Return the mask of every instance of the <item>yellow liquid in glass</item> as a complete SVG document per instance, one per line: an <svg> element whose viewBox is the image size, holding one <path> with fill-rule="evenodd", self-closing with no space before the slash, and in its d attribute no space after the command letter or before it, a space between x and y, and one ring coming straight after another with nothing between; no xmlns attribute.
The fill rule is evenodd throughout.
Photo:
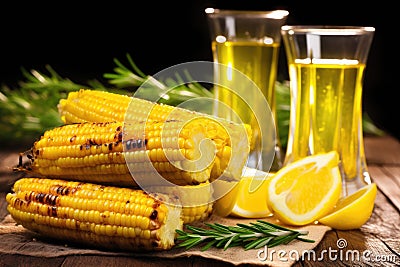
<svg viewBox="0 0 400 267"><path fill-rule="evenodd" d="M288 148L285 160L285 164L289 163L309 155L327 152L334 150L338 151L341 160L342 168L347 179L352 179L358 176L362 177L362 173L365 166L365 160L362 133L362 80L365 64L360 64L356 61L338 60L322 60L315 64L300 63L290 64L289 68L291 80L291 120L289 133Z"/></svg>
<svg viewBox="0 0 400 267"><path fill-rule="evenodd" d="M255 83L265 97L271 110L273 118L276 118L275 97L275 84L277 73L277 69L279 50L279 43L266 44L261 42L239 41L219 43L214 41L212 44L212 48L214 60L218 63L227 65L230 68L238 70L244 74ZM240 120L245 123L249 123L252 127L254 132L253 138L257 139L263 122L256 123L254 112L250 108L251 103L256 103L259 94L255 94L253 87L246 91L246 96L250 103L246 104L241 97L237 95L227 88L233 88L241 86L233 76L235 72L220 70L216 75L216 83L224 84L224 87L220 86L215 87L216 98L230 107L235 114L240 117ZM225 110L218 110L217 115L237 122L236 116ZM276 170L280 168L281 162L279 154L274 161L271 170ZM277 146L279 147L278 133L276 134ZM252 109L256 108L254 104Z"/></svg>
<svg viewBox="0 0 400 267"><path fill-rule="evenodd" d="M258 42L239 41L231 42L228 41L223 43L213 42L212 45L212 49L214 56L218 63L227 65L231 68L237 69L244 74L256 84L263 93L272 109L274 109L274 91L277 69L277 64L279 49L279 44L266 44ZM241 111L241 106L237 96L233 95L230 91L222 88L218 88L218 96L220 100L227 104L235 110ZM218 74L219 83L220 82L225 85L230 85L230 81L234 79L227 73L222 72Z"/></svg>

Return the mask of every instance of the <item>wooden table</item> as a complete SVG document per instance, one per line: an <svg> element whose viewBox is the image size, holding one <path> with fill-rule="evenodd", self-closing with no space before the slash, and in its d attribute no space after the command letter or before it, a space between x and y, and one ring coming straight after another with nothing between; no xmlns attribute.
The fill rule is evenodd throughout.
<svg viewBox="0 0 400 267"><path fill-rule="evenodd" d="M369 171L373 181L377 183L379 189L376 199L374 211L369 221L360 230L344 231L334 230L327 232L320 244L315 249L316 255L321 255L325 249L337 249L339 240L347 242L347 249L364 255L368 257L357 260L357 256L349 256L355 260L347 260L344 256L335 260L327 256L323 257L323 261L303 260L297 262L292 266L400 266L400 141L388 136L383 137L365 137L365 147ZM41 258L8 254L0 254L0 266L61 266L65 267L72 266L173 266L234 266L227 263L198 257L182 258L172 260L168 259L163 260L157 259L125 257L77 255L49 258ZM16 176L10 172L9 168L15 165L19 151L0 151L0 158L0 214L1 221L7 214L4 198Z"/></svg>

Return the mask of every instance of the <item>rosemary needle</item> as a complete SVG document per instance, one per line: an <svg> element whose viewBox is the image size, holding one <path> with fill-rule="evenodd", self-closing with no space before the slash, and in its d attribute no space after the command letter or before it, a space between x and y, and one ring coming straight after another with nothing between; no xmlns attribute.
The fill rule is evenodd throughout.
<svg viewBox="0 0 400 267"><path fill-rule="evenodd" d="M261 220L258 220L249 224L244 224L240 223L235 226L229 226L217 223L204 223L208 228L203 228L195 226L187 225L185 230L176 230L177 235L177 247L182 247L187 250L198 245L203 245L200 251L205 251L212 247L227 249L236 246L241 246L246 250L253 249L257 249L265 246L272 247L284 244L286 245L294 240L298 240L304 242L316 242L313 240L301 237L308 235L308 231L296 230L290 229Z"/></svg>

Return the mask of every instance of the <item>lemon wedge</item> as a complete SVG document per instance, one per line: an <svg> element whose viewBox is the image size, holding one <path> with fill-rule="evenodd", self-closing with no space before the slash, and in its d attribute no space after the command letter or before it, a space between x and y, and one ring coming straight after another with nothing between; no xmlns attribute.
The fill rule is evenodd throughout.
<svg viewBox="0 0 400 267"><path fill-rule="evenodd" d="M215 200L213 207L213 212L218 215L222 217L229 216L236 202L237 197L239 194L239 187L240 181L228 181L221 179L217 179L211 183L213 190L213 197Z"/></svg>
<svg viewBox="0 0 400 267"><path fill-rule="evenodd" d="M358 229L368 221L373 211L376 196L377 192L377 187L375 183L371 183L361 188L352 194L348 196L344 197L340 199L332 212L318 220L319 222L323 224L339 230L345 230Z"/></svg>
<svg viewBox="0 0 400 267"><path fill-rule="evenodd" d="M245 167L244 172L240 181L238 185L237 192L237 196L235 200L235 203L231 212L230 215L237 217L248 218L263 218L273 215L269 209L267 203L268 181L273 174L262 171L253 168Z"/></svg>
<svg viewBox="0 0 400 267"><path fill-rule="evenodd" d="M268 195L267 193L268 205L271 210L278 219L284 223L292 225L304 225L315 222L333 210L341 195L342 188L342 178L339 169L339 157L337 152L333 151L326 153L318 154L306 157L285 166L278 171L270 180L268 184Z"/></svg>

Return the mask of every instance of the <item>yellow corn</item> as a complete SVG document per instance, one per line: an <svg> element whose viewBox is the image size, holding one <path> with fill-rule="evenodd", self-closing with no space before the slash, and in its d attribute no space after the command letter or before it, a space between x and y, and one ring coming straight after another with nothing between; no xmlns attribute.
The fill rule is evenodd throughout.
<svg viewBox="0 0 400 267"><path fill-rule="evenodd" d="M151 186L146 188L147 192L152 193L152 192L156 193L160 192L167 195L175 198L182 207L182 213L181 217L184 224L188 224L194 222L203 221L210 217L213 211L213 206L215 202L213 198L213 191L214 187L208 181L201 184L193 186L194 185L180 186Z"/></svg>
<svg viewBox="0 0 400 267"><path fill-rule="evenodd" d="M78 91L70 92L67 98L59 100L58 109L61 117L65 124L88 122L130 121L155 121L178 120L187 120L197 114L188 110L168 105L155 103L147 100L120 94L103 91L84 89Z"/></svg>
<svg viewBox="0 0 400 267"><path fill-rule="evenodd" d="M29 156L31 160L31 169L34 173L51 178L56 178L123 186L159 185L160 177L176 185L189 185L198 184L223 175L227 177L240 177L242 169L247 158L247 137L239 134L232 138L240 153L232 153L232 142L227 133L221 129L219 123L207 117L203 117L186 122L173 121L138 123L109 122L103 123L85 123L65 125L46 131L40 139L34 143Z"/></svg>
<svg viewBox="0 0 400 267"><path fill-rule="evenodd" d="M78 91L70 92L66 98L59 101L58 106L58 110L62 120L67 124L86 122L98 122L121 121L137 122L144 121L156 121L160 122L168 120L176 120L185 121L206 115L183 108L176 107L160 103L156 103L135 97L110 92L86 89L82 89ZM244 134L247 134L248 140L252 150L255 145L252 136L253 132L250 125L246 124L237 126L233 125L232 123L221 118L218 119L224 127L231 128L243 127Z"/></svg>
<svg viewBox="0 0 400 267"><path fill-rule="evenodd" d="M21 178L15 182L12 193L8 193L6 197L8 204L7 209L15 221L29 230L35 231L45 236L79 244L83 244L116 250L121 249L135 251L168 250L174 246L176 234L175 230L183 228L183 222L181 218L181 208L173 204L167 195L150 196L142 190L116 187L62 180L39 178Z"/></svg>

